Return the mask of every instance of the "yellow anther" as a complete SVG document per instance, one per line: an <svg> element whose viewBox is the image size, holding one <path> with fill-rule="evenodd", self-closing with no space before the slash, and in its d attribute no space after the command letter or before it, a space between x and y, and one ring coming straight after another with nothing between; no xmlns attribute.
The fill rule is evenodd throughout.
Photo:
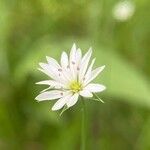
<svg viewBox="0 0 150 150"><path fill-rule="evenodd" d="M74 81L70 84L70 88L74 93L75 91L75 93L80 91L81 89L82 91L82 86L79 82L75 81Z"/></svg>

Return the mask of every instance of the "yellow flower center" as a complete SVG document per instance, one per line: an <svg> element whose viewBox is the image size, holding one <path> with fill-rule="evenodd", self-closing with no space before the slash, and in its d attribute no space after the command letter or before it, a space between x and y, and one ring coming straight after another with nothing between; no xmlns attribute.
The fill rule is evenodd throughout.
<svg viewBox="0 0 150 150"><path fill-rule="evenodd" d="M75 81L74 81L70 84L70 88L74 93L75 91L75 93L80 91L81 89L82 91L82 86L79 82Z"/></svg>

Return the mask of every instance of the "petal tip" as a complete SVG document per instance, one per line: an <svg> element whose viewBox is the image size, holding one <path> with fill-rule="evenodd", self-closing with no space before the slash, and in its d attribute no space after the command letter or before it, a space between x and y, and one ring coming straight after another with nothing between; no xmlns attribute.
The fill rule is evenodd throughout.
<svg viewBox="0 0 150 150"><path fill-rule="evenodd" d="M38 102L39 102L38 96L34 98L36 99L35 100Z"/></svg>
<svg viewBox="0 0 150 150"><path fill-rule="evenodd" d="M57 111L55 110L57 109L52 107L51 110L53 111Z"/></svg>
<svg viewBox="0 0 150 150"><path fill-rule="evenodd" d="M39 63L40 67L42 64L40 61Z"/></svg>
<svg viewBox="0 0 150 150"><path fill-rule="evenodd" d="M90 47L89 50L92 50L92 47Z"/></svg>
<svg viewBox="0 0 150 150"><path fill-rule="evenodd" d="M49 58L49 56L46 56L47 61Z"/></svg>
<svg viewBox="0 0 150 150"><path fill-rule="evenodd" d="M41 81L37 82L34 84L39 85Z"/></svg>
<svg viewBox="0 0 150 150"><path fill-rule="evenodd" d="M74 48L76 51L76 44L74 42L71 49L73 50Z"/></svg>
<svg viewBox="0 0 150 150"><path fill-rule="evenodd" d="M54 105L51 109L53 111L57 111L58 110L62 108L58 108Z"/></svg>
<svg viewBox="0 0 150 150"><path fill-rule="evenodd" d="M102 66L103 70L106 66L104 65Z"/></svg>
<svg viewBox="0 0 150 150"><path fill-rule="evenodd" d="M106 90L107 89L105 85L103 88L103 90Z"/></svg>

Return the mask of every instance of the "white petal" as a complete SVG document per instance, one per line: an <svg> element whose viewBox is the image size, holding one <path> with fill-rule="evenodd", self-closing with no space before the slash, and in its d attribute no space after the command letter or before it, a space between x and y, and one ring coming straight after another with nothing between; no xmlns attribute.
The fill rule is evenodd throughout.
<svg viewBox="0 0 150 150"><path fill-rule="evenodd" d="M65 82L62 82L63 80L62 81L58 75L58 70L57 72L49 68L45 68L47 67L46 65L44 69L38 68L38 70L39 70L47 75L54 80L55 80L63 84Z"/></svg>
<svg viewBox="0 0 150 150"><path fill-rule="evenodd" d="M69 98L70 99L72 95L73 94L67 94L67 95L61 98L56 102L52 108L53 111L61 109L67 102Z"/></svg>
<svg viewBox="0 0 150 150"><path fill-rule="evenodd" d="M52 78L56 80L57 80L57 76L59 76L55 73L57 72L54 72L52 68L54 67L52 66L47 65L49 64L43 63L39 63L39 64L42 68L43 69L38 69L43 72Z"/></svg>
<svg viewBox="0 0 150 150"><path fill-rule="evenodd" d="M47 63L41 63L40 61L39 65L40 65L42 69L47 69L48 65Z"/></svg>
<svg viewBox="0 0 150 150"><path fill-rule="evenodd" d="M74 105L75 105L78 100L79 95L80 94L76 93L67 101L67 106L70 107Z"/></svg>
<svg viewBox="0 0 150 150"><path fill-rule="evenodd" d="M71 49L70 54L70 63L75 62L76 52L76 44L74 43Z"/></svg>
<svg viewBox="0 0 150 150"><path fill-rule="evenodd" d="M81 90L79 94L84 97L93 97L93 95L90 91L86 90L82 90L82 92Z"/></svg>
<svg viewBox="0 0 150 150"><path fill-rule="evenodd" d="M66 52L63 52L61 56L61 63L63 75L67 80L71 81L73 79L71 73L70 69L67 67L69 67L69 63L68 56Z"/></svg>
<svg viewBox="0 0 150 150"><path fill-rule="evenodd" d="M87 90L91 92L100 92L106 89L107 88L103 85L99 84L89 84L84 88Z"/></svg>
<svg viewBox="0 0 150 150"><path fill-rule="evenodd" d="M94 58L91 63L85 75L85 79L89 78L89 77L91 74L93 65L94 65L96 59Z"/></svg>
<svg viewBox="0 0 150 150"><path fill-rule="evenodd" d="M51 81L53 80L45 80L43 81L38 82L35 84L37 84L50 85L51 85Z"/></svg>
<svg viewBox="0 0 150 150"><path fill-rule="evenodd" d="M76 46L74 43L73 45L70 52L70 61L69 59L70 65L69 64L70 70L70 72L72 76L73 80L76 80L77 76L76 77L77 73L77 68L76 70L77 66L76 59L76 55L77 49L76 51Z"/></svg>
<svg viewBox="0 0 150 150"><path fill-rule="evenodd" d="M48 70L43 70L45 69L38 68L38 70L42 72L52 78L51 73L50 74Z"/></svg>
<svg viewBox="0 0 150 150"><path fill-rule="evenodd" d="M59 90L53 90L51 91L45 92L38 95L35 99L39 101L50 100L52 100L60 98L65 94L61 91Z"/></svg>
<svg viewBox="0 0 150 150"><path fill-rule="evenodd" d="M60 82L65 81L63 83L67 82L66 79L62 73L62 68L61 67L56 60L50 57L46 56L48 63L49 64L40 63L40 65L41 67L46 69L50 71L48 72L51 72L51 76L54 76L52 78L59 81Z"/></svg>
<svg viewBox="0 0 150 150"><path fill-rule="evenodd" d="M79 68L79 66L81 61L82 55L81 49L79 47L76 52L76 63Z"/></svg>
<svg viewBox="0 0 150 150"><path fill-rule="evenodd" d="M80 69L79 76L79 80L82 81L83 79L88 66L88 64L90 60L92 53L92 49L90 48L86 54L84 56L81 61Z"/></svg>
<svg viewBox="0 0 150 150"><path fill-rule="evenodd" d="M100 67L97 68L92 71L90 77L89 78L85 80L84 84L86 85L97 77L101 71L105 68L105 64L104 66Z"/></svg>
<svg viewBox="0 0 150 150"><path fill-rule="evenodd" d="M46 92L46 91L51 89L53 88L49 87L45 89L40 92L41 93Z"/></svg>
<svg viewBox="0 0 150 150"><path fill-rule="evenodd" d="M56 81L52 80L45 80L43 81L37 82L36 84L46 85L50 85L51 87L58 88L64 87L66 86Z"/></svg>
<svg viewBox="0 0 150 150"><path fill-rule="evenodd" d="M67 68L67 67L69 64L68 56L66 52L63 52L61 56L61 65L63 68Z"/></svg>
<svg viewBox="0 0 150 150"><path fill-rule="evenodd" d="M55 65L51 65L44 63L39 63L39 64L42 68L44 71L42 71L46 74L47 74L53 79L63 84L67 83L68 81L64 76L60 67L59 69L54 66ZM60 72L59 70L60 68Z"/></svg>
<svg viewBox="0 0 150 150"><path fill-rule="evenodd" d="M46 58L48 62L49 65L52 65L56 68L60 68L60 66L57 61L53 58L48 56L46 56Z"/></svg>

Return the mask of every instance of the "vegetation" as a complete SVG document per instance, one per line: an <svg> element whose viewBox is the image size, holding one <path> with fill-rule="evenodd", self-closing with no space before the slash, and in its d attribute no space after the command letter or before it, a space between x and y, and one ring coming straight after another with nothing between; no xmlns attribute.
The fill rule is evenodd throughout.
<svg viewBox="0 0 150 150"><path fill-rule="evenodd" d="M80 148L81 112L80 102L76 105L67 111L60 117L58 112L52 112L51 109L53 102L48 102L36 103L35 98L41 89L45 88L34 84L35 82L43 80L46 76L41 73L37 70L39 62L44 61L46 54L59 59L62 50L68 51L74 42L85 51L92 45L97 65L106 65L104 72L97 79L97 81L106 85L108 90L99 95L105 102L104 104L96 101L88 100L86 102L88 113L87 130L88 150L150 150L150 144L149 140L150 136L150 88L149 84L150 80L150 35L149 28L150 24L149 13L149 0L134 0L135 11L132 17L125 21L116 20L112 12L119 0L95 0L91 1L87 0L60 0L62 1L54 0L0 0L0 90L0 150L7 150L76 150Z"/></svg>

